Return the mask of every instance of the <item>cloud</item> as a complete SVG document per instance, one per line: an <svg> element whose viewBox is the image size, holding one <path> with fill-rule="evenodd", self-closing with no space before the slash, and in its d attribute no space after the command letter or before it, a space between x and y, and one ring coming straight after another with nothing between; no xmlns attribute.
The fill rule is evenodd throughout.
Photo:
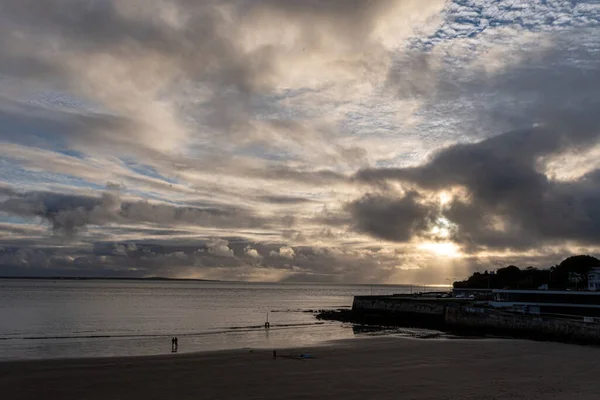
<svg viewBox="0 0 600 400"><path fill-rule="evenodd" d="M599 58L598 25L600 18L593 1L499 3L494 1L392 0L332 0L322 1L244 0L207 1L171 0L156 2L133 0L82 2L68 0L22 1L0 0L0 241L2 270L88 275L208 277L212 279L232 279L347 282L446 280L440 275L521 259L540 264L571 251L597 252L597 183ZM448 259L434 252L443 248L460 250L461 258Z"/></svg>
<svg viewBox="0 0 600 400"><path fill-rule="evenodd" d="M310 202L310 200L306 198L289 196L261 196L260 200L265 202L277 204L296 204Z"/></svg>
<svg viewBox="0 0 600 400"><path fill-rule="evenodd" d="M190 207L179 207L161 203L152 203L145 201L123 201L116 192L104 192L101 197L95 197L75 194L69 195L47 192L29 192L23 193L11 192L6 200L0 202L0 211L26 217L40 217L49 222L54 231L61 234L72 235L77 231L89 225L106 225L112 223L146 223L174 225L194 225L218 227L232 226L251 227L258 227L268 222L245 210L232 208Z"/></svg>
<svg viewBox="0 0 600 400"><path fill-rule="evenodd" d="M487 120L494 127L517 128L474 143L455 144L438 151L423 165L405 168L362 169L355 177L360 181L378 185L399 183L411 194L378 196L369 194L349 205L358 229L389 240L406 241L416 234L409 229L416 224L421 227L439 208L439 204L413 201L417 198L432 199L435 193L454 190L463 194L454 197L442 214L457 226L451 239L475 252L479 247L518 248L525 249L542 244L570 241L597 245L600 241L598 226L600 215L596 207L599 194L595 189L598 173L593 169L575 179L564 181L555 180L546 173L546 162L564 153L577 152L597 145L600 134L600 120L596 111L600 105L596 92L600 87L600 70L598 66L598 53L584 46L574 48L558 37L553 47L523 59L516 65L491 77L487 74L473 78L463 87L452 87L445 83L437 83L442 97L466 93L492 92L496 98L512 98L514 102L502 102L488 113L475 109L481 120ZM587 60L585 65L574 65L564 61L566 51Z"/></svg>
<svg viewBox="0 0 600 400"><path fill-rule="evenodd" d="M568 149L592 145L597 142L600 130L590 108L590 114L572 120L571 125L567 116L561 119L561 125L550 127L541 126L505 133L475 144L455 145L437 153L429 163L419 167L398 169L363 170L357 176L363 181L398 181L417 186L416 191L437 192L451 188L466 190L467 196L454 198L443 213L458 227L456 240L464 244L498 247L531 247L538 241L556 241L573 240L590 243L599 243L600 233L597 229L600 214L595 206L600 195L596 189L598 173L594 171L572 181L562 182L551 179L539 167L538 162L541 157L557 154ZM354 216L359 224L370 223L368 231L391 240L407 240L410 233L391 235L387 232L397 225L393 222L406 222L409 226L416 221L421 222L436 211L435 207L418 206L411 199L418 195L413 194L396 200L386 197L377 201L357 201L355 204L367 206L366 217L355 211ZM394 215L402 216L394 220ZM386 226L385 220L392 222Z"/></svg>
<svg viewBox="0 0 600 400"><path fill-rule="evenodd" d="M290 259L294 259L295 255L295 252L293 248L288 246L284 246L286 247L282 247L277 251L272 251L268 254L272 257L280 257Z"/></svg>
<svg viewBox="0 0 600 400"><path fill-rule="evenodd" d="M119 198L109 193L105 193L101 198L45 193L32 193L20 194L16 193L0 204L0 210L9 213L25 217L40 217L50 222L52 229L56 232L68 235L72 235L77 230L91 223L99 225L103 225L113 220L120 206Z"/></svg>
<svg viewBox="0 0 600 400"><path fill-rule="evenodd" d="M234 257L234 251L228 247L228 241L221 239L214 239L206 244L209 253L215 256L222 257Z"/></svg>
<svg viewBox="0 0 600 400"><path fill-rule="evenodd" d="M355 226L357 230L384 239L394 241L408 241L421 230L431 212L426 205L419 203L419 196L417 192L411 192L396 198L386 195L374 195L368 194L363 197L348 204L347 209L355 222Z"/></svg>
<svg viewBox="0 0 600 400"><path fill-rule="evenodd" d="M111 114L127 115L127 129L104 131L102 135L83 135L84 129L70 139L77 143L91 143L117 152L120 148L176 151L193 142L189 129L179 119L179 110L188 111L197 104L203 104L190 117L201 118L210 133L213 143L235 139L242 140L252 132L255 96L282 88L322 88L334 82L336 92L349 92L353 86L367 82L372 86L385 76L390 47L413 32L413 27L426 21L442 9L443 0L379 0L365 4L361 2L310 2L301 6L291 6L284 1L264 1L260 0L193 3L181 0L175 0L151 4L135 0L82 4L65 0L50 0L40 7L28 1L18 3L4 0L1 49L6 61L0 64L0 72L24 80L68 90L97 102ZM179 88L187 84L187 91L165 102L164 94ZM64 7L70 8L68 16L58 11ZM49 47L61 52L61 57L56 57Z"/></svg>
<svg viewBox="0 0 600 400"><path fill-rule="evenodd" d="M247 246L244 250L245 254L250 257L254 259L262 259L263 257L258 251L258 250L249 246Z"/></svg>
<svg viewBox="0 0 600 400"><path fill-rule="evenodd" d="M127 247L123 245L116 245L115 247L114 254L118 256L126 256L127 254Z"/></svg>

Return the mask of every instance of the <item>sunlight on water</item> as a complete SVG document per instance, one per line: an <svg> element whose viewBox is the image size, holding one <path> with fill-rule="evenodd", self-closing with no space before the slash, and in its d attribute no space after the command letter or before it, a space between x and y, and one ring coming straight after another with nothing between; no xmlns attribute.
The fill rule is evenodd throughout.
<svg viewBox="0 0 600 400"><path fill-rule="evenodd" d="M180 338L178 352L186 352L253 347L288 347L321 343L328 340L349 338L354 336L353 330L338 323L318 322L310 310L350 307L354 295L408 293L411 288L403 286L270 284L188 282L96 281L0 280L0 359L40 358L162 354L171 352L170 341L173 336ZM271 327L267 332L263 326L268 314Z"/></svg>

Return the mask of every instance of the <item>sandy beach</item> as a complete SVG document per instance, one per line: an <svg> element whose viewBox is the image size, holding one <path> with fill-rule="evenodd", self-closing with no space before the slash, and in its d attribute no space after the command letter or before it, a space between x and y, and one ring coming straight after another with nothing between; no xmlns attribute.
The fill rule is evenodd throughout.
<svg viewBox="0 0 600 400"><path fill-rule="evenodd" d="M399 399L600 399L600 380L596 379L600 348L555 343L508 340L417 340L393 338L370 338L338 342L325 346L308 349L278 349L278 357L274 361L271 350L243 350L149 357L111 358L9 362L0 364L0 391L2 399L126 399L130 400L173 399ZM298 359L293 356L310 353L311 359Z"/></svg>

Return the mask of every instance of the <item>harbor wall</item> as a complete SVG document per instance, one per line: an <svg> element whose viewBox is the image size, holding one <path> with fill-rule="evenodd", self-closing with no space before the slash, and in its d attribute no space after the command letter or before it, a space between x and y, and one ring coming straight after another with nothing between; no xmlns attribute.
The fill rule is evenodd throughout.
<svg viewBox="0 0 600 400"><path fill-rule="evenodd" d="M512 314L494 310L456 305L446 305L444 322L451 327L467 328L509 335L533 337L543 339L591 343L600 343L600 324L584 322L580 320L576 320L537 316L524 314Z"/></svg>
<svg viewBox="0 0 600 400"><path fill-rule="evenodd" d="M544 317L533 315L509 313L504 311L471 303L448 301L440 299L421 299L404 297L366 296L358 296L354 298L352 311L359 316L362 322L369 320L371 314L375 323L387 322L396 325L410 324L416 321L422 326L477 334L482 333L539 339L586 343L600 343L600 324L585 322L578 320Z"/></svg>
<svg viewBox="0 0 600 400"><path fill-rule="evenodd" d="M445 305L440 303L424 302L417 299L403 298L397 298L386 296L355 296L352 307L354 311L394 313L409 313L444 316L445 312Z"/></svg>

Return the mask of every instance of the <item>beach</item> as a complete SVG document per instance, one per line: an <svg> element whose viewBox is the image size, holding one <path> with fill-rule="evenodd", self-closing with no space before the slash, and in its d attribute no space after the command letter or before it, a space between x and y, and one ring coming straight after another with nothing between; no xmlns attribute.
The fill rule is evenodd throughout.
<svg viewBox="0 0 600 400"><path fill-rule="evenodd" d="M547 342L492 339L424 340L387 337L335 341L326 345L309 348L277 349L277 358L273 359L272 351L244 349L187 354L137 357L18 361L0 363L0 394L3 399L126 399L130 400L177 399L388 399L594 399L600 398L600 382L597 378L597 363L600 356L600 348Z"/></svg>

